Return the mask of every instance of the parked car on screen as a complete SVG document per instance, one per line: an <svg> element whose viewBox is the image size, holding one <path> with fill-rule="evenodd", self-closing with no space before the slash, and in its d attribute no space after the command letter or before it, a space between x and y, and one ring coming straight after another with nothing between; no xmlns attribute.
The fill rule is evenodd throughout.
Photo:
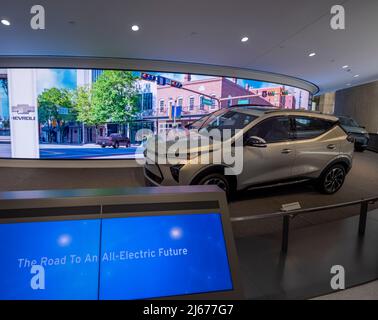
<svg viewBox="0 0 378 320"><path fill-rule="evenodd" d="M112 147L116 149L120 147L121 146L130 147L131 143L129 138L121 134L115 133L113 133L106 137L98 137L96 143L102 147L103 148L108 147Z"/></svg>
<svg viewBox="0 0 378 320"><path fill-rule="evenodd" d="M196 135L205 135L213 129L230 129L235 131L234 135L226 140L212 140L208 146L195 146L187 151L187 157L189 161L172 165L168 163L160 164L154 159L147 159L144 169L145 178L148 185L216 185L222 189L229 195L236 191L247 189L286 184L308 180L313 181L320 192L330 194L337 192L343 184L346 176L352 165L352 159L354 148L353 140L340 125L338 117L313 112L251 107L237 107L220 112L197 131ZM224 175L224 169L231 166L224 163L218 164L211 163L202 164L197 158L205 153L213 154L225 144L231 145L238 139L242 139L243 151L243 168L241 173L236 175ZM150 148L151 152L144 155L156 155L151 141ZM169 155L157 153L168 160ZM165 150L170 150L168 145Z"/></svg>
<svg viewBox="0 0 378 320"><path fill-rule="evenodd" d="M367 147L369 142L369 138L370 138L368 133L364 127L359 125L353 118L345 116L338 116L341 125L344 129L347 132L352 136L354 137L355 141L355 150L358 151L363 152Z"/></svg>

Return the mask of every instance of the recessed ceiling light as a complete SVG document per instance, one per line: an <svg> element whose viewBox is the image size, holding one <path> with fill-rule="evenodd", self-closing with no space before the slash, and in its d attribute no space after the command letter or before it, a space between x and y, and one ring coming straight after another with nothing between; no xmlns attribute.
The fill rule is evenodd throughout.
<svg viewBox="0 0 378 320"><path fill-rule="evenodd" d="M131 27L132 31L138 31L140 29L138 25L134 25Z"/></svg>
<svg viewBox="0 0 378 320"><path fill-rule="evenodd" d="M249 38L245 36L246 37L242 37L241 39L241 42L247 42Z"/></svg>
<svg viewBox="0 0 378 320"><path fill-rule="evenodd" d="M311 53L307 56L312 57L316 55L316 53L314 52Z"/></svg>
<svg viewBox="0 0 378 320"><path fill-rule="evenodd" d="M348 65L341 66L343 67L341 68L345 69L349 67Z"/></svg>
<svg viewBox="0 0 378 320"><path fill-rule="evenodd" d="M357 74L353 76L355 78L359 77L359 74Z"/></svg>
<svg viewBox="0 0 378 320"><path fill-rule="evenodd" d="M1 22L3 25L8 26L10 25L10 21L5 19L2 19Z"/></svg>

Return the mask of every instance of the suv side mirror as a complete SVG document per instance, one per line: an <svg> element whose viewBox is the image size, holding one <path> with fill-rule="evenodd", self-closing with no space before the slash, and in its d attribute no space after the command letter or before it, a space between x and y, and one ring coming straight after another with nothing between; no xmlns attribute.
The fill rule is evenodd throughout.
<svg viewBox="0 0 378 320"><path fill-rule="evenodd" d="M245 144L247 146L254 147L263 148L267 147L267 142L263 139L259 137L255 136L252 136L248 138Z"/></svg>

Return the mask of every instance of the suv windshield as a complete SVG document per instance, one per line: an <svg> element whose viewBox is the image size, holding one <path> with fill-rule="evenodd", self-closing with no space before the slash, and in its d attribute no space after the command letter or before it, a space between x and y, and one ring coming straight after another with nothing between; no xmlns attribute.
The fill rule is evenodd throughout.
<svg viewBox="0 0 378 320"><path fill-rule="evenodd" d="M359 126L354 119L345 117L339 117L340 124L346 126L355 127L359 127Z"/></svg>
<svg viewBox="0 0 378 320"><path fill-rule="evenodd" d="M220 131L220 137L223 138L223 130L231 130L231 136L235 135L235 130L242 129L258 117L256 116L245 113L232 111L227 111L227 112L219 114L213 118L209 121L201 128L200 133L204 135L208 135L211 130L216 129ZM216 139L216 137L213 138Z"/></svg>
<svg viewBox="0 0 378 320"><path fill-rule="evenodd" d="M219 110L214 112L205 116L204 116L197 120L193 122L189 125L189 129L200 129L206 124L219 115L226 112L226 110L222 109Z"/></svg>

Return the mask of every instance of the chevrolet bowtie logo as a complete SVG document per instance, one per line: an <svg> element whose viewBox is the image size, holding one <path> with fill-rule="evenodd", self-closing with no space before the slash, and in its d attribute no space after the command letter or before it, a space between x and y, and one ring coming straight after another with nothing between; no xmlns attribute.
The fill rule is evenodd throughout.
<svg viewBox="0 0 378 320"><path fill-rule="evenodd" d="M12 113L13 113L17 112L17 114L28 114L34 112L35 112L35 108L36 107L25 104L19 104L16 106L12 106Z"/></svg>

